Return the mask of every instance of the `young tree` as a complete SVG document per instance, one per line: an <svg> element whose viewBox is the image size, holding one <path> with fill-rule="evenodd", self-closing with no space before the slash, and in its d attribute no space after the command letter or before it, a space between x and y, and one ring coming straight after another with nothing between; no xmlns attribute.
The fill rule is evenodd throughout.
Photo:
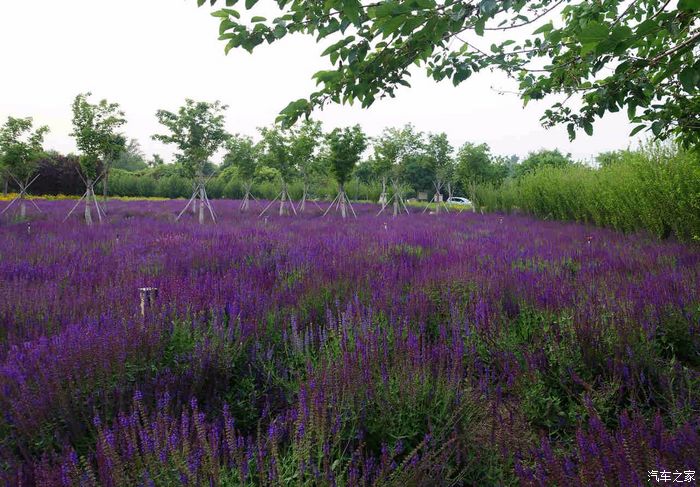
<svg viewBox="0 0 700 487"><path fill-rule="evenodd" d="M302 179L303 189L303 193L301 201L299 204L299 211L303 213L305 209L308 193L310 181L310 177L317 159L318 149L321 143L323 135L322 126L321 122L309 120L305 120L300 126L290 129L290 151L292 160L297 166Z"/></svg>
<svg viewBox="0 0 700 487"><path fill-rule="evenodd" d="M335 203L338 209L339 207L343 219L347 217L346 203L349 207L356 218L355 212L345 191L345 184L349 181L353 171L367 146L367 138L359 125L342 129L337 128L325 137L328 145L328 151L327 158L331 171L334 176L339 187L338 194L324 214L328 213Z"/></svg>
<svg viewBox="0 0 700 487"><path fill-rule="evenodd" d="M394 217L399 214L401 206L409 213L402 196L402 190L400 182L405 164L412 158L422 154L424 148L423 133L417 132L411 124L407 124L402 129L390 128L385 129L380 137L375 139L374 145L376 168L382 182L382 195L379 200L382 205L379 215L383 212L388 204L393 201ZM386 192L387 180L391 181L393 189L393 196L389 199Z"/></svg>
<svg viewBox="0 0 700 487"><path fill-rule="evenodd" d="M176 113L165 110L158 110L156 114L157 120L170 132L166 134L156 134L151 137L161 142L175 145L179 151L176 155L176 161L181 165L187 176L195 180L194 191L186 206L178 216L177 221L192 203L199 199L199 223L203 225L205 218L205 207L209 210L212 220L216 223L216 215L206 193L205 169L208 161L226 142L230 136L224 129L225 117L224 112L228 107L217 101L210 103L186 99L185 103Z"/></svg>
<svg viewBox="0 0 700 487"><path fill-rule="evenodd" d="M447 136L444 132L438 134L428 133L428 140L425 150L433 166L435 195L433 196L433 200L436 204L436 213L439 213L441 205L448 211L449 211L443 200L442 191L447 185L448 197L452 197L451 181L453 170L453 157L452 159L453 148L448 140Z"/></svg>
<svg viewBox="0 0 700 487"><path fill-rule="evenodd" d="M106 139L103 151L103 161L104 173L102 181L103 189L103 206L107 209L108 189L109 180L111 169L115 162L125 151L127 147L126 142L126 138L121 134L111 134L111 136Z"/></svg>
<svg viewBox="0 0 700 487"><path fill-rule="evenodd" d="M457 177L463 188L465 188L472 203L473 211L477 211L476 189L478 184L492 181L492 158L489 146L485 143L477 144L466 142L459 149L457 155L457 165L456 169Z"/></svg>
<svg viewBox="0 0 700 487"><path fill-rule="evenodd" d="M164 165L166 163L165 162L162 157L158 154L153 154L152 158L150 161L146 161L146 163L149 167L154 169Z"/></svg>
<svg viewBox="0 0 700 487"><path fill-rule="evenodd" d="M36 162L42 153L42 147L44 136L49 130L45 125L33 130L33 118L20 118L8 117L7 121L0 129L0 170L8 177L12 178L19 187L19 195L11 201L2 213L6 212L15 202L19 200L20 216L23 220L26 216L26 207L25 198L28 188L38 176L35 175L37 168Z"/></svg>
<svg viewBox="0 0 700 487"><path fill-rule="evenodd" d="M86 192L68 214L67 219L84 198L85 200L85 220L88 225L92 225L92 220L90 204L91 200L94 204L100 223L102 219L103 211L96 199L93 187L104 174L98 174L101 159L104 165L105 159L113 154L116 146L122 142L116 130L126 122L118 104L109 102L103 99L98 104L91 104L88 99L92 94L88 93L77 95L72 105L73 117L73 131L71 135L75 137L78 148L81 152L80 163L86 188Z"/></svg>
<svg viewBox="0 0 700 487"><path fill-rule="evenodd" d="M371 2L352 0L277 0L280 16L269 20L241 15L229 8L213 13L221 19L220 38L227 41L226 52L237 46L252 52L259 44L276 42L289 34L304 34L329 43L322 55L330 59L331 69L319 71L314 76L321 88L307 98L292 102L280 113L280 120L288 124L328 103L358 103L367 108L378 98L393 96L400 85L408 86L411 65L425 66L428 75L437 81L449 78L456 86L480 70L496 68L518 82L519 95L526 102L554 94L564 94L566 102L557 102L543 114L543 125L565 124L572 139L579 128L591 135L595 118L626 108L629 120L639 124L634 132L646 128L658 137L679 136L686 145L700 145L700 60L700 3L696 0L598 0L478 0L399 0ZM245 1L247 9L274 2ZM226 0L226 6L235 5L237 0ZM210 0L211 5L224 1Z"/></svg>
<svg viewBox="0 0 700 487"><path fill-rule="evenodd" d="M112 165L112 168L133 172L147 169L149 165L141 148L141 146L137 139L132 138L120 153Z"/></svg>
<svg viewBox="0 0 700 487"><path fill-rule="evenodd" d="M232 166L236 168L238 176L243 183L245 194L239 210L244 211L249 210L250 199L255 197L251 193L253 181L258 164L258 149L256 145L250 137L245 135L235 134L226 142L227 153L221 168Z"/></svg>
<svg viewBox="0 0 700 487"><path fill-rule="evenodd" d="M529 153L527 157L519 164L514 167L514 173L515 177L521 177L526 174L534 171L541 167L547 166L554 167L562 167L573 164L573 161L570 154L563 155L558 149L553 150L541 149L541 150Z"/></svg>
<svg viewBox="0 0 700 487"><path fill-rule="evenodd" d="M260 142L261 150L261 162L268 167L277 170L280 176L281 184L281 191L268 205L261 213L260 217L270 208L275 201L280 200L279 215L281 216L287 213L287 204L288 202L295 215L297 213L293 203L288 192L288 183L297 175L297 169L292 157L290 143L288 137L280 127L274 126L270 128L261 128L260 131L262 138Z"/></svg>
<svg viewBox="0 0 700 487"><path fill-rule="evenodd" d="M389 178L399 161L399 147L394 135L395 129L385 129L380 137L374 139L373 143L374 149L373 167L375 174L379 177L382 187L379 202L382 206L382 211L389 202L387 191L387 183Z"/></svg>

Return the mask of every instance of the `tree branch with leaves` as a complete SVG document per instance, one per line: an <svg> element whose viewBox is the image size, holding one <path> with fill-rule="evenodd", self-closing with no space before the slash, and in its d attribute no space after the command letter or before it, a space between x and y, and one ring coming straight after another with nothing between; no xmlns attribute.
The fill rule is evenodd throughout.
<svg viewBox="0 0 700 487"><path fill-rule="evenodd" d="M552 95L563 95L567 100L555 102L542 116L543 126L565 125L572 140L579 129L592 135L594 121L608 113L626 109L629 119L637 125L633 133L646 129L659 138L677 137L686 146L700 145L700 0L512 0L387 0L364 4L357 0L275 0L280 14L270 20L255 14L256 5L274 3L246 0L244 7L253 15L245 19L233 8L242 1L225 0L225 7L212 14L220 19L220 39L226 43L226 52L239 47L251 52L264 43L272 44L291 34L307 35L328 44L322 55L329 60L330 67L312 75L320 87L306 98L293 101L280 112L279 120L287 126L329 103L355 103L369 108L378 98L394 97L401 86L410 86L411 66L420 66L436 81L448 79L456 86L485 68L503 71L517 83L519 95L525 103ZM503 41L502 32L514 34ZM208 0L212 6L224 1ZM485 41L490 47L478 46Z"/></svg>

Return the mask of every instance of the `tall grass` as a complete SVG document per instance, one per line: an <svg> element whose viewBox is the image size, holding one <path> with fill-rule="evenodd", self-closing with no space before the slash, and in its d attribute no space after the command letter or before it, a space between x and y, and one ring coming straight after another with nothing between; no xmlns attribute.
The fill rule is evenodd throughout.
<svg viewBox="0 0 700 487"><path fill-rule="evenodd" d="M626 232L645 230L661 238L675 237L681 240L700 240L700 159L696 153L685 152L672 145L648 143L636 150L623 152L616 162L598 169L582 165L575 165L557 168L545 167L517 179L508 180L500 186L483 185L477 188L477 203L488 211L525 212L541 218L585 222Z"/></svg>

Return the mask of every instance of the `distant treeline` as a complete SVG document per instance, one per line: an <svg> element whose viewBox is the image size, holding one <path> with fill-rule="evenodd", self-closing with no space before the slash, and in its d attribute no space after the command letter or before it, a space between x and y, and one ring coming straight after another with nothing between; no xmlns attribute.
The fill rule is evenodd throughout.
<svg viewBox="0 0 700 487"><path fill-rule="evenodd" d="M132 160L128 170L117 164L110 170L109 192L111 196L181 198L189 198L193 190L193 180L182 175L181 167L177 164L135 165ZM79 157L75 155L65 155L55 152L49 152L37 162L37 180L32 184L31 193L37 195L70 195L81 196L85 191L85 186L80 175ZM243 182L236 173L235 167L227 166L223 168L210 164L208 170L207 192L210 198L240 199L244 196ZM263 171L254 181L253 192L257 198L272 199L280 192L274 173ZM360 181L356 176L347 187L350 198L364 200L377 200L381 191L380 183L372 184ZM333 198L337 192L337 186L330 176L326 177L317 177L312 188L314 196L320 198ZM301 181L295 181L290 184L289 190L292 198L300 198L303 190ZM7 181L7 191L12 192L19 190L12 180Z"/></svg>

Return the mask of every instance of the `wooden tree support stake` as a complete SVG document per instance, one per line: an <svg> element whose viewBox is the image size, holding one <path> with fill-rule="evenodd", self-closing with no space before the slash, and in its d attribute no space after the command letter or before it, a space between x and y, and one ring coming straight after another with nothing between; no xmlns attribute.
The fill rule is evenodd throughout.
<svg viewBox="0 0 700 487"><path fill-rule="evenodd" d="M152 287L145 287L139 288L140 300L140 308L141 316L145 319L146 314L153 306L155 302L158 297L159 292L158 288Z"/></svg>
<svg viewBox="0 0 700 487"><path fill-rule="evenodd" d="M258 216L261 217L269 210L276 201L280 200L279 215L281 216L286 213L286 206L288 203L296 217L298 214L293 201L289 195L286 182L284 183L281 191L263 210Z"/></svg>
<svg viewBox="0 0 700 487"><path fill-rule="evenodd" d="M393 216L396 217L400 211L401 206L405 210L406 214L410 214L397 181L393 179L394 194L380 210L377 214L377 216L383 213L392 201L394 202L394 209Z"/></svg>
<svg viewBox="0 0 700 487"><path fill-rule="evenodd" d="M429 208L431 203L436 202L436 213L439 214L441 205L445 210L445 211L449 213L449 208L443 200L441 191L443 186L443 182L435 181L433 184L436 191L428 205L424 209L422 213L425 213Z"/></svg>
<svg viewBox="0 0 700 487"><path fill-rule="evenodd" d="M324 213L323 216L324 217L328 214L335 204L336 210L337 212L339 209L344 220L347 216L346 207L350 207L349 208L356 220L357 216L350 200L347 195L346 191L342 187L338 194Z"/></svg>
<svg viewBox="0 0 700 487"><path fill-rule="evenodd" d="M97 200L94 190L94 186L98 183L104 174L104 172L94 181L85 180L78 170L79 176L86 186L86 191L72 208L64 219L63 222L67 221L68 219L84 199L85 201L85 213L86 221L90 226L92 222L90 215L89 206L92 198L100 223L102 222L102 216L106 217L106 213Z"/></svg>
<svg viewBox="0 0 700 487"><path fill-rule="evenodd" d="M18 180L13 174L8 172L9 176L14 180L20 189L20 193L4 208L0 214L1 215L8 211L16 202L20 201L20 215L23 219L26 215L25 198L28 188L37 180L39 176L38 174L30 181L23 183ZM30 202L40 213L44 213L33 200L29 199Z"/></svg>
<svg viewBox="0 0 700 487"><path fill-rule="evenodd" d="M244 185L245 194L239 209L242 213L246 211L250 208L250 200L252 199L257 200L251 191L252 189L252 183L247 181Z"/></svg>
<svg viewBox="0 0 700 487"><path fill-rule="evenodd" d="M213 222L216 223L217 219L215 212L206 192L206 183L213 177L211 176L205 180L200 180L195 186L194 192L186 205L176 218L177 222L187 210L194 202L196 207L196 201L199 197L200 211L200 224L204 222L204 215L203 208L208 209Z"/></svg>

